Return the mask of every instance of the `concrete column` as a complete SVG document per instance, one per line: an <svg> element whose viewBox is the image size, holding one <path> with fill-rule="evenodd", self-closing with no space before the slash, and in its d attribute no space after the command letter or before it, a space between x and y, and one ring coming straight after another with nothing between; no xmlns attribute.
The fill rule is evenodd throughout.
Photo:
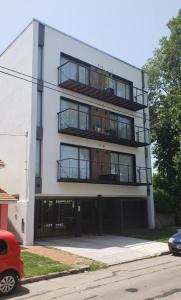
<svg viewBox="0 0 181 300"><path fill-rule="evenodd" d="M97 231L98 235L102 235L103 229L103 218L102 213L103 215L102 208L102 203L103 199L102 201L101 197L98 197L97 201L96 199L97 203Z"/></svg>
<svg viewBox="0 0 181 300"><path fill-rule="evenodd" d="M154 207L153 190L153 186L148 184L147 187L147 205L148 223L148 227L151 229L155 228L155 211ZM145 167L147 168L151 168L151 155L150 146L145 146ZM143 112L143 125L145 129L148 128L150 128L149 120L146 120L145 115L148 115L149 109L149 100L148 102L148 108L144 109ZM142 89L148 88L147 84L147 80L145 80L145 75L143 70L142 72ZM147 174L147 181L149 179ZM145 133L145 137L146 139L146 135Z"/></svg>
<svg viewBox="0 0 181 300"><path fill-rule="evenodd" d="M152 184L149 188L149 190L147 194L147 204L148 220L148 225L149 229L154 229L155 227L155 213L154 204L153 193L153 189Z"/></svg>
<svg viewBox="0 0 181 300"><path fill-rule="evenodd" d="M75 214L75 236L77 237L81 236L82 231L81 224L81 202L80 200L76 200L75 203L75 211L76 209Z"/></svg>

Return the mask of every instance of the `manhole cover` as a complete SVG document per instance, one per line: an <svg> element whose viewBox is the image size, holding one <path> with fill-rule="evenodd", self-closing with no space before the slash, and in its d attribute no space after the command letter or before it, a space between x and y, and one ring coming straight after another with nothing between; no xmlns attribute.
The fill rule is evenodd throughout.
<svg viewBox="0 0 181 300"><path fill-rule="evenodd" d="M138 291L138 289L136 288L129 288L127 289L126 290L126 291L134 293Z"/></svg>

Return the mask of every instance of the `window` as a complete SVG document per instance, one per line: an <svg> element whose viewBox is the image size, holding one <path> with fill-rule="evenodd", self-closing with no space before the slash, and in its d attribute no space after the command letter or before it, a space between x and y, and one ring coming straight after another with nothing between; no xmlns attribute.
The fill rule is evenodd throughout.
<svg viewBox="0 0 181 300"><path fill-rule="evenodd" d="M109 81L109 85L108 83L109 88L114 90L114 94L116 94L116 81L114 79L110 78Z"/></svg>
<svg viewBox="0 0 181 300"><path fill-rule="evenodd" d="M77 65L74 63L68 60L67 58L61 57L61 82L64 82L68 80L75 80L76 82L77 76Z"/></svg>
<svg viewBox="0 0 181 300"><path fill-rule="evenodd" d="M133 169L134 164L133 163L133 157L134 156L125 154L111 152L111 174L117 174L119 177L120 182L134 182Z"/></svg>
<svg viewBox="0 0 181 300"><path fill-rule="evenodd" d="M119 81L117 81L117 96L121 97L125 99L130 100L130 85L123 83Z"/></svg>
<svg viewBox="0 0 181 300"><path fill-rule="evenodd" d="M111 113L110 116L110 125L111 129L117 137L119 137L125 139L131 140L133 136L133 120L130 118L125 116L121 116L116 114Z"/></svg>
<svg viewBox="0 0 181 300"><path fill-rule="evenodd" d="M61 56L61 82L63 82L67 80L72 80L77 81L84 84L88 84L88 69L87 67L83 65L78 63L72 59L69 59L63 56Z"/></svg>
<svg viewBox="0 0 181 300"><path fill-rule="evenodd" d="M5 255L6 254L8 249L7 250L7 245L5 241L1 239L0 240L0 255Z"/></svg>
<svg viewBox="0 0 181 300"><path fill-rule="evenodd" d="M36 172L35 170L36 177L41 177L41 142L40 140L36 140Z"/></svg>
<svg viewBox="0 0 181 300"><path fill-rule="evenodd" d="M43 48L42 46L38 46L38 79L42 80L40 79L42 79L43 67Z"/></svg>
<svg viewBox="0 0 181 300"><path fill-rule="evenodd" d="M64 128L70 128L68 127L77 128L83 130L87 130L89 127L89 107L85 105L71 101L65 99L61 99L61 122L60 122L62 130Z"/></svg>
<svg viewBox="0 0 181 300"><path fill-rule="evenodd" d="M87 148L65 145L61 145L61 177L64 178L86 179L90 179L90 150Z"/></svg>
<svg viewBox="0 0 181 300"><path fill-rule="evenodd" d="M79 65L78 68L78 72L79 76L78 80L79 82L84 84L88 84L88 68L87 68L83 66Z"/></svg>
<svg viewBox="0 0 181 300"><path fill-rule="evenodd" d="M42 127L42 92L37 92L37 125L38 127Z"/></svg>

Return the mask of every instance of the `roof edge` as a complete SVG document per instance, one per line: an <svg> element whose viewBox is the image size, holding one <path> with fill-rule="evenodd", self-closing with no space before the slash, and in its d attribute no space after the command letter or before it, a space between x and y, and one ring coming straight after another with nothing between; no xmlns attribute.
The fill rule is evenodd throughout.
<svg viewBox="0 0 181 300"><path fill-rule="evenodd" d="M38 21L34 19L29 23L28 24L15 38L14 38L6 48L5 46L5 49L0 53L0 57L9 49L20 36L30 27L28 26L32 26L31 25L34 21Z"/></svg>
<svg viewBox="0 0 181 300"><path fill-rule="evenodd" d="M49 27L49 28L58 32L62 34L79 42L100 52L107 55L112 58L117 60L130 66L141 71L142 69L123 60L122 60L119 58L112 55L107 52L97 48L96 47L91 45L72 36L64 32L63 32L60 30L43 22L42 22L39 20L35 18L32 20L40 23L47 27Z"/></svg>
<svg viewBox="0 0 181 300"><path fill-rule="evenodd" d="M35 18L33 18L31 22L23 29L3 51L0 55L0 58L6 50L14 43L33 22L37 22L42 24L47 27L60 33L67 37L68 37L83 44L104 54L107 55L112 58L118 61L128 65L140 71L142 70L142 69L136 66L121 59L107 52L97 48L96 47L91 45L72 36L58 29L43 22Z"/></svg>

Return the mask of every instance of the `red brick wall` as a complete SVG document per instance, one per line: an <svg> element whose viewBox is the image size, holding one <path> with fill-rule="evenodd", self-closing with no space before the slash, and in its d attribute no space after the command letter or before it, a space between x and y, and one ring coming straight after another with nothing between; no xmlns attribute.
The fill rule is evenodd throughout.
<svg viewBox="0 0 181 300"><path fill-rule="evenodd" d="M0 204L0 229L2 229L7 230L8 218L8 204Z"/></svg>

